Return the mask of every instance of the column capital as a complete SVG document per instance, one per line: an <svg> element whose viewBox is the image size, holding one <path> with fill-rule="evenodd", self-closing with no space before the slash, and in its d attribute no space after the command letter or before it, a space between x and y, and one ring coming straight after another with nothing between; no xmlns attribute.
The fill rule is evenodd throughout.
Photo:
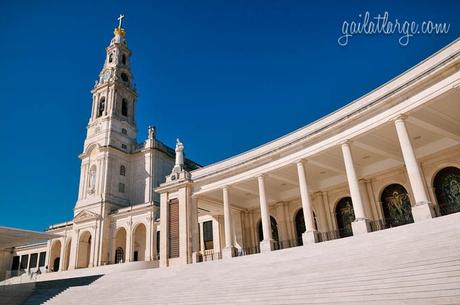
<svg viewBox="0 0 460 305"><path fill-rule="evenodd" d="M401 122L405 121L408 117L406 114L399 114L398 116L393 119L393 120L396 124L396 122Z"/></svg>
<svg viewBox="0 0 460 305"><path fill-rule="evenodd" d="M293 162L297 165L300 165L298 164L305 165L307 162L308 164L308 159L300 158L295 161Z"/></svg>
<svg viewBox="0 0 460 305"><path fill-rule="evenodd" d="M346 139L340 142L339 143L340 146L349 146L352 142L352 140L348 139Z"/></svg>
<svg viewBox="0 0 460 305"><path fill-rule="evenodd" d="M261 174L256 175L256 177L258 180L265 179L263 178L267 175L265 173L261 173Z"/></svg>

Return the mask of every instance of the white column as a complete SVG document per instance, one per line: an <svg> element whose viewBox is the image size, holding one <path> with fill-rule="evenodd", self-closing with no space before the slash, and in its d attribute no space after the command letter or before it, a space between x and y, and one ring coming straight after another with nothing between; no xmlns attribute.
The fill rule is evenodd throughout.
<svg viewBox="0 0 460 305"><path fill-rule="evenodd" d="M198 198L192 198L191 203L191 229L192 239L191 237L192 243L192 263L197 263L199 262L200 250L200 241L199 239L200 235L199 231L198 212Z"/></svg>
<svg viewBox="0 0 460 305"><path fill-rule="evenodd" d="M347 178L350 192L352 200L353 208L355 215L355 220L352 224L353 235L356 235L369 232L370 230L369 221L365 216L362 197L360 191L359 184L353 160L350 146L349 141L341 144L346 171Z"/></svg>
<svg viewBox="0 0 460 305"><path fill-rule="evenodd" d="M60 255L59 267L59 271L61 271L63 270L63 266L65 259L64 257L65 253L65 239L63 238L61 238L59 239L61 244Z"/></svg>
<svg viewBox="0 0 460 305"><path fill-rule="evenodd" d="M132 219L130 219L128 223L126 235L126 252L125 256L126 256L125 262L129 262L133 261L133 238L132 233L133 235L132 228Z"/></svg>
<svg viewBox="0 0 460 305"><path fill-rule="evenodd" d="M297 161L297 167L299 183L300 192L303 212L305 223L306 231L302 235L302 240L304 245L317 242L317 234L316 230L314 226L314 222L312 210L312 205L311 198L308 191L308 186L307 184L305 171L303 161Z"/></svg>
<svg viewBox="0 0 460 305"><path fill-rule="evenodd" d="M272 251L274 248L271 229L271 224L269 211L268 204L266 197L264 181L263 175L259 175L258 178L259 197L260 203L261 214L261 218L263 233L263 241L260 242L260 252L265 252Z"/></svg>
<svg viewBox="0 0 460 305"><path fill-rule="evenodd" d="M234 244L233 233L232 222L232 218L231 205L229 199L229 190L227 186L222 188L223 193L223 197L224 219L225 242L225 247L223 250L223 258L230 258L234 256L234 249L235 251Z"/></svg>
<svg viewBox="0 0 460 305"><path fill-rule="evenodd" d="M406 116L400 116L394 121L403 157L410 183L415 199L415 206L412 207L412 213L415 221L417 221L432 218L434 215L424 184L421 172L417 162L415 154L404 120Z"/></svg>

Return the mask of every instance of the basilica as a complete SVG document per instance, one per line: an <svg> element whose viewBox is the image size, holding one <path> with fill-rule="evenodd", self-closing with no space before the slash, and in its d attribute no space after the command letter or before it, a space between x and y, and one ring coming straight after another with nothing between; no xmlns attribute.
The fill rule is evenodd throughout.
<svg viewBox="0 0 460 305"><path fill-rule="evenodd" d="M143 261L154 267L162 268L176 265L191 264L250 255L368 234L460 212L460 41L457 40L392 80L336 111L291 133L246 152L207 166L202 166L185 157L186 144L178 140L174 149L157 140L155 127L149 127L147 140L137 144L135 118L136 96L130 64L130 54L121 20L106 51L106 60L92 91L92 108L82 152L79 190L72 220L49 226L48 232L56 235L47 242L16 247L7 260L7 268L14 276L26 272L56 272Z"/></svg>

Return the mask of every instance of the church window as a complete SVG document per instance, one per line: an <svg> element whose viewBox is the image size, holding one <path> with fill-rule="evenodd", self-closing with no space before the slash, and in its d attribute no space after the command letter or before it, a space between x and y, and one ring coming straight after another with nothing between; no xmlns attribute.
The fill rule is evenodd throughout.
<svg viewBox="0 0 460 305"><path fill-rule="evenodd" d="M127 150L127 145L125 144L123 144L121 145L122 149Z"/></svg>
<svg viewBox="0 0 460 305"><path fill-rule="evenodd" d="M112 52L109 56L109 63L112 63L113 59L113 55Z"/></svg>
<svg viewBox="0 0 460 305"><path fill-rule="evenodd" d="M124 53L122 56L122 61L123 65L126 65L126 56Z"/></svg>
<svg viewBox="0 0 460 305"><path fill-rule="evenodd" d="M118 188L120 193L124 193L125 191L125 184L121 183L119 183L119 187Z"/></svg>
<svg viewBox="0 0 460 305"><path fill-rule="evenodd" d="M121 73L121 78L124 82L128 82L129 80L128 75L125 73Z"/></svg>
<svg viewBox="0 0 460 305"><path fill-rule="evenodd" d="M101 117L103 115L105 108L105 97L102 97L99 102L98 110L97 115L97 117Z"/></svg>
<svg viewBox="0 0 460 305"><path fill-rule="evenodd" d="M126 99L122 99L122 105L121 114L124 116L128 116L128 103Z"/></svg>
<svg viewBox="0 0 460 305"><path fill-rule="evenodd" d="M126 167L123 165L121 165L120 168L120 174L121 176L125 176L126 174Z"/></svg>
<svg viewBox="0 0 460 305"><path fill-rule="evenodd" d="M121 130L123 135L127 135L127 130L125 128L121 128L123 129Z"/></svg>

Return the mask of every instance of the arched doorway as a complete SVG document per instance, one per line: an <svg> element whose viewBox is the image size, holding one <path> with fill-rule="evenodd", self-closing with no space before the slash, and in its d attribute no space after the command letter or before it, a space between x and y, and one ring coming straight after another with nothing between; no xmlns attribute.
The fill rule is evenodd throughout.
<svg viewBox="0 0 460 305"><path fill-rule="evenodd" d="M277 224L276 220L274 217L270 216L271 227L272 235L272 239L277 242L279 242L279 238ZM261 219L258 224L259 241L260 243L263 239L263 231Z"/></svg>
<svg viewBox="0 0 460 305"><path fill-rule="evenodd" d="M411 223L415 222L414 221L411 211L411 205L409 196L406 190L402 185L398 184L391 184L386 187L382 192L381 197L382 207L384 214L385 225L388 227L394 227Z"/></svg>
<svg viewBox="0 0 460 305"><path fill-rule="evenodd" d="M75 267L80 268L85 268L89 267L90 262L91 248L92 237L90 233L91 232L85 231L80 235L78 247L77 266Z"/></svg>
<svg viewBox="0 0 460 305"><path fill-rule="evenodd" d="M117 247L115 251L115 261L116 263L120 263L124 262L124 251L122 247Z"/></svg>
<svg viewBox="0 0 460 305"><path fill-rule="evenodd" d="M116 231L115 244L115 262L116 264L125 262L126 258L125 259L126 241L126 230L122 227Z"/></svg>
<svg viewBox="0 0 460 305"><path fill-rule="evenodd" d="M63 270L68 270L70 259L71 240L72 239L69 239L66 244L65 249L63 265Z"/></svg>
<svg viewBox="0 0 460 305"><path fill-rule="evenodd" d="M433 182L433 188L434 186L437 202L442 216L458 212L460 212L460 169L455 167L446 167L437 173Z"/></svg>
<svg viewBox="0 0 460 305"><path fill-rule="evenodd" d="M351 236L353 235L352 227L351 223L355 220L355 217L351 197L345 197L340 199L336 206L335 213L340 238Z"/></svg>
<svg viewBox="0 0 460 305"><path fill-rule="evenodd" d="M56 240L52 242L50 253L49 265L48 267L50 272L54 272L59 271L59 264L60 260L61 248L62 246L60 241L58 240ZM56 263L57 261L57 265Z"/></svg>
<svg viewBox="0 0 460 305"><path fill-rule="evenodd" d="M297 212L295 216L295 221L296 237L296 241L297 245L303 245L302 235L306 230L305 222L303 212L303 208L300 208ZM314 212L312 212L314 221L315 230L318 230L317 221L316 216Z"/></svg>
<svg viewBox="0 0 460 305"><path fill-rule="evenodd" d="M134 248L133 249L133 260L136 261L144 261L145 259L146 245L146 228L144 224L140 223L141 224L137 225L133 233Z"/></svg>

